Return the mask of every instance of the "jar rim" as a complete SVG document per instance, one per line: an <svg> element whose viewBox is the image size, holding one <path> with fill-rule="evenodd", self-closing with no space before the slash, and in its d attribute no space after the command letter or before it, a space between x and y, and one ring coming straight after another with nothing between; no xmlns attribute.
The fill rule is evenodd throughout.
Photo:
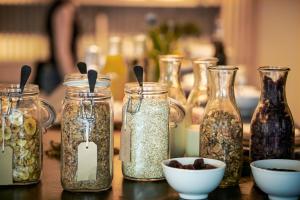
<svg viewBox="0 0 300 200"><path fill-rule="evenodd" d="M213 62L217 63L219 60L218 58L214 57L199 57L195 58L192 58L192 62L195 63L209 63Z"/></svg>
<svg viewBox="0 0 300 200"><path fill-rule="evenodd" d="M21 90L19 86L19 84L1 83L0 86L0 93L3 95L8 95L19 96L21 92ZM35 95L39 93L39 89L38 85L34 84L26 84L24 88L23 95Z"/></svg>
<svg viewBox="0 0 300 200"><path fill-rule="evenodd" d="M143 89L142 93L145 94L163 94L168 92L167 88L167 84L155 82L144 82L143 85ZM141 93L141 89L138 83L135 82L125 83L125 93L132 94L139 94Z"/></svg>
<svg viewBox="0 0 300 200"><path fill-rule="evenodd" d="M164 61L175 61L182 60L184 57L182 55L174 54L167 54L165 55L159 55L159 60Z"/></svg>
<svg viewBox="0 0 300 200"><path fill-rule="evenodd" d="M211 70L215 70L220 71L218 70L223 71L221 70L227 71L225 70L230 71L235 71L239 69L238 67L231 65L220 65L216 66L209 66L208 69Z"/></svg>
<svg viewBox="0 0 300 200"><path fill-rule="evenodd" d="M75 87L82 88L88 88L89 86L87 74L73 73L69 74L68 74L65 76L63 85L67 87L72 87L77 88ZM100 87L108 88L111 85L109 76L103 75L98 75L96 83L95 88Z"/></svg>
<svg viewBox="0 0 300 200"><path fill-rule="evenodd" d="M260 71L290 71L290 68L289 67L275 66L262 66L257 69Z"/></svg>

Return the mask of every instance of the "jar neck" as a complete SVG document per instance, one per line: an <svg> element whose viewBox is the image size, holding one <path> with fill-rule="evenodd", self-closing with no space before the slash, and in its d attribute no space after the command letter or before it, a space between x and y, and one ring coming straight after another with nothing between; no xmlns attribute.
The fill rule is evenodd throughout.
<svg viewBox="0 0 300 200"><path fill-rule="evenodd" d="M276 105L284 103L286 103L286 94L285 90L286 86L286 82L289 69L285 68L271 69L266 69L260 68L259 70L261 81L261 94L260 101L268 101L269 105Z"/></svg>
<svg viewBox="0 0 300 200"><path fill-rule="evenodd" d="M180 71L182 60L183 59L160 59L160 77L159 82L165 83L169 86L177 87L181 87L180 82Z"/></svg>
<svg viewBox="0 0 300 200"><path fill-rule="evenodd" d="M222 67L219 70L216 66L216 68L209 68L209 80L210 84L209 93L209 99L212 100L225 100L234 101L234 82L237 69L238 68L235 68L231 67L227 69Z"/></svg>
<svg viewBox="0 0 300 200"><path fill-rule="evenodd" d="M207 90L208 80L207 68L211 66L216 66L217 61L212 60L212 61L207 60L206 62L202 61L203 62L199 62L198 60L194 60L196 61L193 61L193 65L194 79L194 85L193 87L198 89L199 90Z"/></svg>

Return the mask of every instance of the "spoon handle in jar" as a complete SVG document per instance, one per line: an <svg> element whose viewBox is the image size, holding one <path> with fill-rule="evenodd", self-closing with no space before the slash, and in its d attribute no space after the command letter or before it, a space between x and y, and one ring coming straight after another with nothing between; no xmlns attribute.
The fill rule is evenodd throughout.
<svg viewBox="0 0 300 200"><path fill-rule="evenodd" d="M22 66L21 71L20 84L19 86L21 90L20 93L22 94L24 90L26 83L28 80L31 73L31 67L27 65L23 65L25 66Z"/></svg>
<svg viewBox="0 0 300 200"><path fill-rule="evenodd" d="M90 91L90 93L94 93L94 90L97 78L97 72L94 70L89 70L88 73L88 79Z"/></svg>
<svg viewBox="0 0 300 200"><path fill-rule="evenodd" d="M82 62L78 62L77 65L78 68L81 74L87 74L87 67L86 63Z"/></svg>
<svg viewBox="0 0 300 200"><path fill-rule="evenodd" d="M143 86L143 67L137 65L137 66L134 67L134 71L135 75L140 87L142 88Z"/></svg>

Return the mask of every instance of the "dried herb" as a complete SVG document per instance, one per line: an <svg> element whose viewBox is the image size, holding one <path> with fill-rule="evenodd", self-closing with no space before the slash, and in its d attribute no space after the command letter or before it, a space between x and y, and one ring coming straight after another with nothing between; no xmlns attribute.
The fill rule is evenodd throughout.
<svg viewBox="0 0 300 200"><path fill-rule="evenodd" d="M240 177L243 158L242 133L242 124L240 120L237 116L229 112L216 110L210 110L204 117L202 123L200 127L200 153L201 157L205 157L220 160L226 163L225 174L220 186L223 187L237 185Z"/></svg>
<svg viewBox="0 0 300 200"><path fill-rule="evenodd" d="M21 183L38 182L40 177L41 169L41 154L40 156L41 148L41 129L39 126L39 122L32 116L28 114L25 114L21 111L15 108L11 113L11 114L5 117L4 137L6 146L11 146L13 149L13 179L14 183ZM0 137L0 141L2 141L2 121L0 121L0 128L1 132ZM29 111L26 112L29 113Z"/></svg>
<svg viewBox="0 0 300 200"><path fill-rule="evenodd" d="M161 163L164 160L168 158L169 150L169 112L169 103L163 99L147 98L145 97L142 101L139 111L136 113L126 112L126 121L123 122L126 127L126 131L130 132L131 140L131 147L130 151L131 157L131 162L123 162L122 170L125 177L131 179L164 179ZM138 101L133 99L132 104L133 108L137 107Z"/></svg>
<svg viewBox="0 0 300 200"><path fill-rule="evenodd" d="M266 159L289 159L293 158L294 148L294 125L292 117L290 111L286 102L285 93L285 78L282 76L275 81L271 78L265 75L263 79L263 84L262 97L260 102L253 116L251 124L251 133L250 156L253 161L257 160Z"/></svg>
<svg viewBox="0 0 300 200"><path fill-rule="evenodd" d="M109 103L103 102L95 102L93 106L95 120L88 138L89 142L94 142L97 146L97 169L96 180L76 181L76 175L78 163L77 152L77 148L79 144L86 141L85 134L86 133L85 124L82 119L81 107L79 103L70 100L65 103L62 116L62 161L61 159L62 165L61 178L64 189L82 191L98 191L110 188L112 180L112 157L113 153L111 129L111 115ZM91 111L90 101L83 105L84 108L90 115Z"/></svg>

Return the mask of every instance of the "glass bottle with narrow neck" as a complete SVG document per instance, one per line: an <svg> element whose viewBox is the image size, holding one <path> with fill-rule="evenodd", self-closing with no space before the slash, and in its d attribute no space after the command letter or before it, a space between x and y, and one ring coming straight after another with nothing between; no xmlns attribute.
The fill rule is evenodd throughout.
<svg viewBox="0 0 300 200"><path fill-rule="evenodd" d="M187 121L186 144L186 156L199 156L199 129L200 123L204 113L204 111L207 101L208 96L207 91L208 81L207 72L207 68L211 66L216 66L218 59L213 57L211 58L197 58L192 60L194 76L194 84L187 101Z"/></svg>
<svg viewBox="0 0 300 200"><path fill-rule="evenodd" d="M238 68L231 66L219 66L215 67L208 67L209 77L209 98L206 107L202 122L200 126L200 156L216 159L226 162L225 174L220 186L223 187L228 187L238 185L241 172L243 157L243 150L242 139L243 137L242 124L239 110L237 108L234 95L234 81L236 72Z"/></svg>
<svg viewBox="0 0 300 200"><path fill-rule="evenodd" d="M160 75L159 82L167 84L168 90L168 96L178 101L181 105L186 106L186 98L180 84L180 68L182 63L183 57L178 55L163 55L159 57L160 71ZM175 127L171 127L170 134L170 157L180 157L184 156L185 152L186 134L185 135L186 129L186 118Z"/></svg>
<svg viewBox="0 0 300 200"><path fill-rule="evenodd" d="M294 143L295 131L293 118L287 103L285 89L287 77L290 68L280 67L260 67L259 71L261 79L261 95L260 100L254 113L251 122L251 131L250 154L251 160L274 159L292 159L294 156Z"/></svg>
<svg viewBox="0 0 300 200"><path fill-rule="evenodd" d="M118 37L111 37L109 41L109 49L105 65L101 71L101 73L105 74L110 76L111 82L111 89L114 100L121 101L124 95L122 91L124 90L124 87L127 80L127 67L125 63L124 59L121 53L121 39Z"/></svg>

